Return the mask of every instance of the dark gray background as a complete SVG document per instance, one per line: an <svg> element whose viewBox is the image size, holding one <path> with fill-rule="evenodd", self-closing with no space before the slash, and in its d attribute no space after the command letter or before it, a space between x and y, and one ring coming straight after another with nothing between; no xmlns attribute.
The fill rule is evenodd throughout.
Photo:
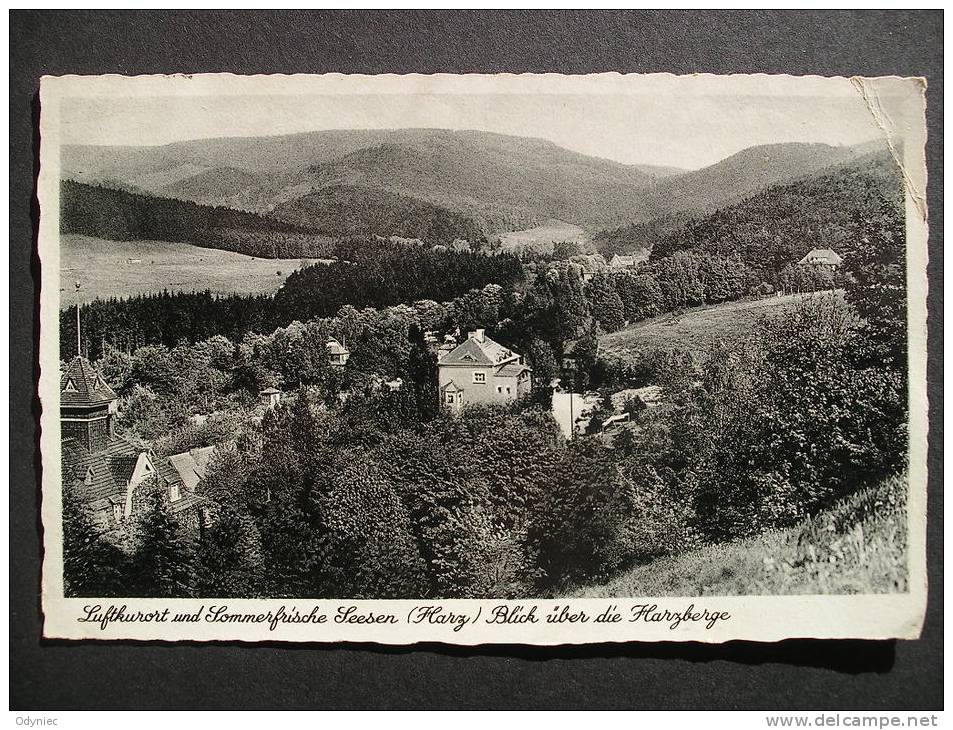
<svg viewBox="0 0 953 730"><path fill-rule="evenodd" d="M253 12L11 11L11 179L11 296L10 693L12 709L329 709L334 708L939 709L942 699L942 11L691 12L681 11L581 12L408 12ZM390 649L364 645L323 646L53 642L41 640L38 591L40 558L38 413L36 382L38 264L35 253L35 196L39 78L43 74L214 72L362 72L749 72L836 75L922 75L928 78L930 249L930 350L931 416L929 549L930 601L923 638L909 642L828 642L804 640L769 644L634 644L544 649L513 647L456 648L432 645Z"/></svg>

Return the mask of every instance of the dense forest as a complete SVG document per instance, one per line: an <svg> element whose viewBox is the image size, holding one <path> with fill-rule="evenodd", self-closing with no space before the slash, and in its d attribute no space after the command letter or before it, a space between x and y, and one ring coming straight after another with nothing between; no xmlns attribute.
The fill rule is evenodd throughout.
<svg viewBox="0 0 953 730"><path fill-rule="evenodd" d="M61 185L61 232L81 234L109 240L153 240L183 242L265 258L328 258L334 238L357 235L414 238L433 244L450 244L459 239L476 245L485 240L482 232L472 220L458 213L421 201L380 190L356 187L337 186L324 189L280 206L272 213L262 215L221 207L213 207L180 200L152 196L64 180Z"/></svg>
<svg viewBox="0 0 953 730"><path fill-rule="evenodd" d="M414 198L371 187L337 185L323 188L299 198L279 205L268 216L330 236L370 236L414 238L433 244L447 244L459 239L475 244L485 240L484 233L473 220L457 212Z"/></svg>
<svg viewBox="0 0 953 730"><path fill-rule="evenodd" d="M891 216L903 202L903 181L895 162L886 154L876 153L822 175L771 188L740 203L717 211L659 239L652 250L652 259L663 259L676 251L698 249L719 255L738 255L764 279L773 280L789 264L798 260L812 248L832 248L848 261L870 226Z"/></svg>
<svg viewBox="0 0 953 730"><path fill-rule="evenodd" d="M264 217L256 214L219 207L204 206L184 201L137 194L125 191L64 180L61 184L61 204L60 229L63 234L74 233L110 240L152 240L182 242L264 258L324 258L328 257L331 240L302 227Z"/></svg>
<svg viewBox="0 0 953 730"><path fill-rule="evenodd" d="M381 307L423 300L447 301L493 284L510 292L524 280L524 270L518 259L510 255L487 256L464 251L434 250L417 245L351 238L338 242L329 254L342 257L327 264L317 264L294 271L274 296L258 295L215 296L209 293L165 293L121 299L97 300L82 306L84 348L90 357L98 357L107 343L126 351L147 344L173 345L182 340L194 342L219 334L237 340L247 332L269 333L296 320L334 316L342 306ZM75 310L61 312L60 322L65 357L73 353L75 338Z"/></svg>

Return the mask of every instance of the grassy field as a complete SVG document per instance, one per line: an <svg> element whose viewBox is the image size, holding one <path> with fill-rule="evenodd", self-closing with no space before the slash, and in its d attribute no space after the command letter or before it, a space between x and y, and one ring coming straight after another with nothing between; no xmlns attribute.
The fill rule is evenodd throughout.
<svg viewBox="0 0 953 730"><path fill-rule="evenodd" d="M713 306L685 310L679 314L669 314L639 322L625 329L600 338L600 347L603 353L620 357L653 350L682 349L700 353L706 352L719 340L730 341L746 337L762 318L780 315L791 310L799 302L810 296L830 296L829 292L814 295L800 294L736 301Z"/></svg>
<svg viewBox="0 0 953 730"><path fill-rule="evenodd" d="M62 235L61 240L61 259L60 286L61 308L76 304L75 281L81 281L80 299L85 302L97 298L120 297L164 291L210 291L221 294L240 293L271 293L277 290L292 271L314 259L263 259L221 250L201 248L182 243L154 241L110 241L78 235Z"/></svg>
<svg viewBox="0 0 953 730"><path fill-rule="evenodd" d="M578 242L583 250L587 248L590 240L588 234L578 226L556 220L550 220L543 225L535 228L501 234L502 250L508 252L516 252L528 249L534 250L547 254L552 254L554 242L571 241Z"/></svg>
<svg viewBox="0 0 953 730"><path fill-rule="evenodd" d="M755 538L706 547L639 566L602 585L583 587L568 593L575 597L588 597L817 594L895 593L907 591L907 545L906 480L896 477L845 499L828 510L789 529L769 532Z"/></svg>

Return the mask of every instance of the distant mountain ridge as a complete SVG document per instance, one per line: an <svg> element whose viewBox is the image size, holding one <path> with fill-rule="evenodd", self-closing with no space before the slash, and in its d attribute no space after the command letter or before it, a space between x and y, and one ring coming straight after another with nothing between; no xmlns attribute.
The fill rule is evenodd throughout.
<svg viewBox="0 0 953 730"><path fill-rule="evenodd" d="M76 181L197 203L295 219L298 224L312 228L303 216L312 214L322 231L332 219L366 218L400 219L393 202L398 199L409 202L419 216L429 204L442 218L472 221L486 237L535 227L554 219L577 225L605 240L604 250L623 252L631 236L619 230L628 225L646 240L630 246L637 249L681 225L776 185L861 156L871 146L837 147L822 144L786 143L747 148L707 168L691 171L616 162L567 150L547 140L483 132L430 129L397 129L389 130L333 130L267 137L196 140L154 147L64 146L61 156L63 177ZM347 197L370 209L346 211L340 207ZM343 235L354 226L345 225L328 235ZM320 210L321 200L338 206L333 210Z"/></svg>
<svg viewBox="0 0 953 730"><path fill-rule="evenodd" d="M65 146L61 154L63 177L87 183L119 182L123 187L210 205L220 205L262 213L324 187L343 185L380 188L461 212L479 221L490 232L530 227L552 218L571 218L595 229L625 219L633 195L676 172L673 168L629 165L572 152L546 140L473 131L406 129L402 130L336 130L272 137L199 140L154 147L113 147Z"/></svg>

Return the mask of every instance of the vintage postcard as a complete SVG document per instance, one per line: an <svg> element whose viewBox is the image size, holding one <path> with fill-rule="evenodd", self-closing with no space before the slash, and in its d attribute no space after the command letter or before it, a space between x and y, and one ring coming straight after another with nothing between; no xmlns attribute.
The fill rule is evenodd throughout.
<svg viewBox="0 0 953 730"><path fill-rule="evenodd" d="M692 75L207 76L47 77L42 81L40 199L43 609L45 637L73 639L511 644L918 637L926 602L926 200L924 79Z"/></svg>

